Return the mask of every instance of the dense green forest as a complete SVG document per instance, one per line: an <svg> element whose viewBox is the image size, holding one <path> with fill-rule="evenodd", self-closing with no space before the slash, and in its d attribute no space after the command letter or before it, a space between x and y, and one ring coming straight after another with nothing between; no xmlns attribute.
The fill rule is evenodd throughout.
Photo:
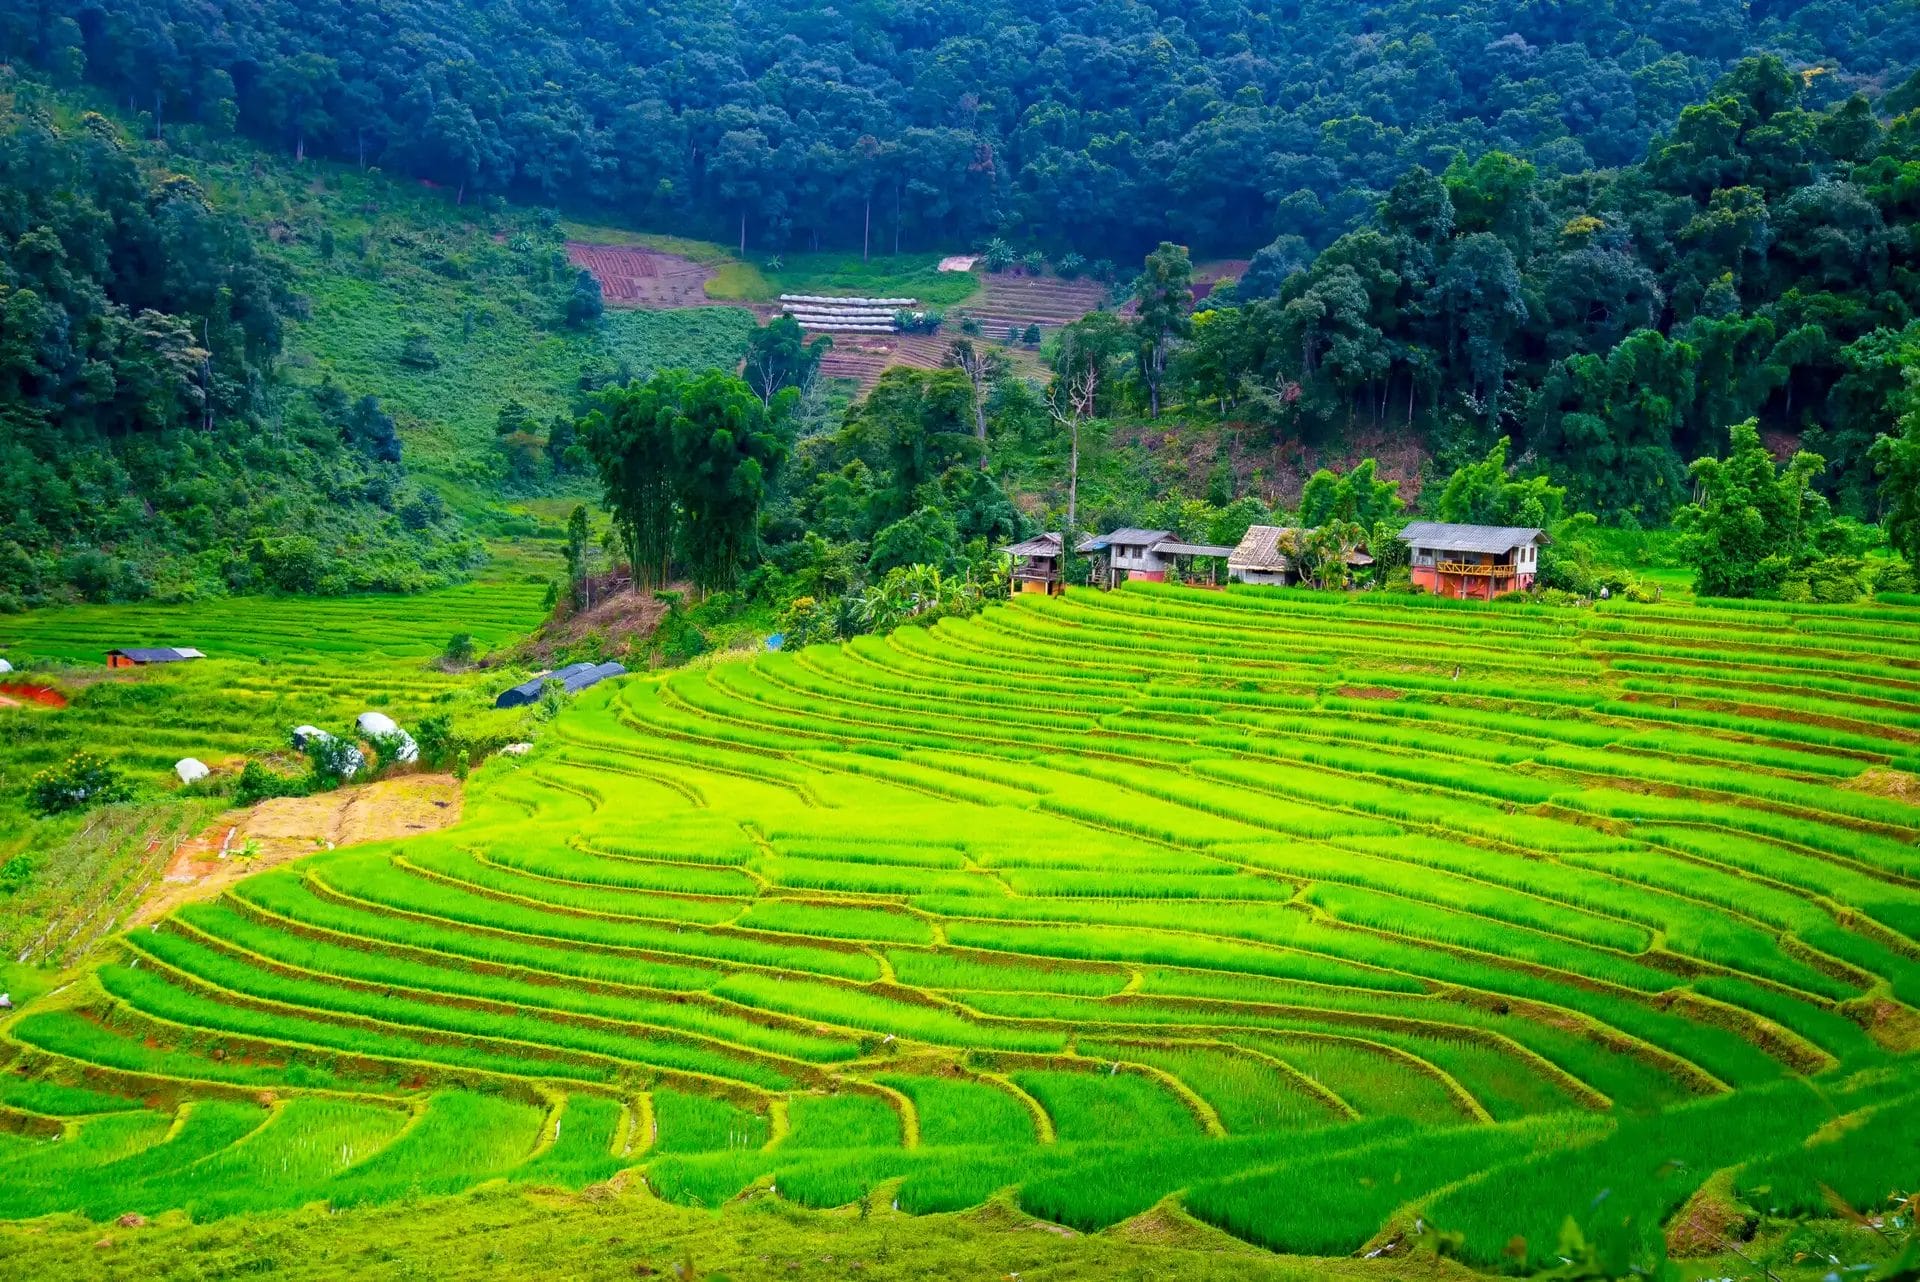
<svg viewBox="0 0 1920 1282"><path fill-rule="evenodd" d="M1443 455L1477 454L1499 435L1513 438L1516 459L1569 485L1576 503L1606 518L1662 523L1689 497L1688 462L1725 451L1730 427L1746 419L1825 458L1816 482L1842 512L1871 521L1881 512L1868 449L1901 415L1906 372L1920 360L1920 114L1882 120L1861 97L1819 107L1816 77L1769 58L1746 59L1655 137L1643 164L1555 178L1501 151L1400 175L1365 226L1336 240L1302 270L1265 252L1233 291L1216 295L1198 318L1172 317L1179 341L1170 375L1189 395L1284 432L1324 438L1353 425L1427 431Z"/></svg>
<svg viewBox="0 0 1920 1282"><path fill-rule="evenodd" d="M567 261L552 211L458 208L435 192L343 167L278 163L245 139L214 139L197 130L162 141L141 139L73 94L19 77L0 89L0 292L0 417L0 609L60 600L179 600L228 592L416 590L462 576L484 556L479 536L530 532L501 512L500 499L585 484L546 462L551 424L570 425L591 389L666 365L732 365L753 323L745 312L713 307L692 316L630 311L598 316L598 295Z"/></svg>
<svg viewBox="0 0 1920 1282"><path fill-rule="evenodd" d="M803 244L938 246L1006 231L1026 241L1130 259L1164 237L1237 253L1282 234L1318 245L1364 219L1411 163L1440 169L1456 151L1512 150L1554 175L1626 165L1735 59L1762 50L1820 70L1812 106L1893 90L1920 59L1920 32L1898 1L1733 4L1731 0L1359 5L1322 0L1145 4L1087 0L1038 8L1007 3L681 4L662 9L626 0L574 6L519 0L483 5L431 0L379 4L150 0L30 0L0 13L0 58L30 61L65 82L99 84L155 130L181 120L245 133L291 155L343 158L436 181L460 200L482 191L616 208L636 225L693 229L767 250Z"/></svg>
<svg viewBox="0 0 1920 1282"><path fill-rule="evenodd" d="M185 598L207 591L415 590L455 575L481 555L436 494L408 478L395 425L376 398L325 381L299 389L276 388L271 376L292 298L242 222L213 208L193 179L144 168L107 120L93 114L61 127L44 112L9 98L0 109L0 593L0 608L71 592L90 599Z"/></svg>

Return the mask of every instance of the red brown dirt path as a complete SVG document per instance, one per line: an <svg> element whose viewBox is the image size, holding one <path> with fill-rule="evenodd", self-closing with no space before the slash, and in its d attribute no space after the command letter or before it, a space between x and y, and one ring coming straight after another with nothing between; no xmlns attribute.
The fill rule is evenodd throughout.
<svg viewBox="0 0 1920 1282"><path fill-rule="evenodd" d="M52 708L65 708L69 702L66 696L53 687L30 683L12 682L0 684L0 706L21 706L25 704L34 704Z"/></svg>
<svg viewBox="0 0 1920 1282"><path fill-rule="evenodd" d="M129 925L155 920L181 903L213 897L240 878L316 852L364 842L402 838L447 826L460 818L462 796L460 783L450 774L416 774L300 797L268 799L249 809L225 812L211 827L177 847L162 879L129 919Z"/></svg>
<svg viewBox="0 0 1920 1282"><path fill-rule="evenodd" d="M606 304L658 310L714 305L705 292L705 285L715 272L686 258L638 247L567 241L565 248L569 261L591 273L600 284Z"/></svg>

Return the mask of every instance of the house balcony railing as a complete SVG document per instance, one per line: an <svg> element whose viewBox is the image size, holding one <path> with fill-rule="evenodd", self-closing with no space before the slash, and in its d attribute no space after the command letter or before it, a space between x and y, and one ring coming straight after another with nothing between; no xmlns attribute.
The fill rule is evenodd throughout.
<svg viewBox="0 0 1920 1282"><path fill-rule="evenodd" d="M1445 574L1499 578L1512 577L1518 568L1510 564L1488 564L1451 560L1436 560L1435 569L1440 573Z"/></svg>

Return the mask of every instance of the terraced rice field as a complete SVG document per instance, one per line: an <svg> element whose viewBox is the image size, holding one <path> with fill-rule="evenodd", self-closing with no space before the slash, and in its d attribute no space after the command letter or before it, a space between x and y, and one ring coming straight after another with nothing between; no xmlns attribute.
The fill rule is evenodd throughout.
<svg viewBox="0 0 1920 1282"><path fill-rule="evenodd" d="M1599 1213L1647 1241L1717 1171L1754 1199L1818 1210L1823 1183L1865 1203L1920 1182L1910 1133L1920 1006L1920 607L1624 606L1588 612L1308 593L1137 588L996 606L975 619L600 685L549 726L530 758L492 761L474 780L461 826L404 843L314 855L118 940L113 957L0 1026L0 1216L75 1206L100 1217L183 1205L202 1217L324 1199L349 1204L500 1180L579 1186L636 1167L659 1197L713 1207L758 1184L810 1208L884 1197L912 1215L971 1207L1006 1189L1027 1212L1085 1230L1117 1223L1176 1195L1193 1215L1276 1251L1333 1256L1396 1242L1419 1222L1461 1232L1461 1255L1484 1268L1550 1263L1563 1219Z"/></svg>
<svg viewBox="0 0 1920 1282"><path fill-rule="evenodd" d="M291 728L306 723L341 731L361 712L377 709L410 726L429 713L450 713L466 731L513 724L518 714L491 712L491 698L513 672L447 674L428 663L456 632L469 632L484 651L525 633L542 618L542 586L522 579L463 585L410 597L240 598L186 605L82 606L0 617L0 657L33 667L18 678L56 693L62 707L18 699L0 703L0 867L23 855L38 867L35 876L0 899L0 962L62 963L84 957L162 874L174 850L224 807L204 795L179 806L174 763L192 756L218 771L237 770L246 759L287 753ZM106 759L135 788L135 805L45 819L30 815L24 803L32 776L83 751ZM110 673L101 665L107 647L186 645L204 650L207 659Z"/></svg>

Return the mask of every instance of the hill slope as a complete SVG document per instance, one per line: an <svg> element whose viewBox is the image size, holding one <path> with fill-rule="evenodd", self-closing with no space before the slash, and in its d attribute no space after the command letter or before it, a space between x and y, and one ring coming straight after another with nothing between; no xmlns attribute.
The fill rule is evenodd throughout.
<svg viewBox="0 0 1920 1282"><path fill-rule="evenodd" d="M533 758L489 763L457 828L398 844L316 855L116 941L110 957L0 1026L0 1040L30 1071L7 1101L69 1131L59 1148L14 1141L0 1216L74 1206L97 1218L187 1205L199 1216L457 1190L494 1177L576 1187L638 1164L659 1196L712 1207L759 1180L803 1206L841 1207L887 1182L908 1214L964 1209L1011 1185L1025 1211L1089 1231L1128 1220L1178 1188L1191 1214L1282 1253L1345 1255L1418 1213L1461 1232L1468 1261L1550 1263L1561 1223L1609 1187L1608 1215L1643 1259L1668 1216L1714 1171L1782 1210L1820 1211L1820 1181L1862 1206L1908 1175L1873 1124L1813 1149L1799 1144L1835 1113L1867 1120L1914 1097L1920 919L1912 745L1886 712L1920 637L1913 607L1619 606L1583 615L1312 593L1140 589L997 606L979 619L601 686L551 724ZM1782 683L1812 662L1825 673L1818 719ZM83 1081L124 1101L78 1106L52 1083ZM316 1155L269 1183L248 1174L281 1153ZM197 1099L168 1144L169 1111Z"/></svg>
<svg viewBox="0 0 1920 1282"><path fill-rule="evenodd" d="M873 4L852 12L831 2L655 5L619 0L589 6L397 0L373 14L349 2L179 5L163 0L24 5L0 17L0 49L23 51L57 76L89 79L160 127L184 121L243 131L284 154L358 161L438 182L463 200L488 191L619 209L628 220L771 250L928 247L1015 230L1042 243L1128 260L1164 236L1240 253L1284 230L1321 242L1366 213L1403 169L1455 150L1516 150L1561 173L1633 161L1651 134L1744 52L1773 51L1822 73L1822 94L1888 91L1913 71L1920 49L1898 0L1852 5L1658 4L1628 0L1561 6L1506 0L1365 7L1325 0L1262 4Z"/></svg>

